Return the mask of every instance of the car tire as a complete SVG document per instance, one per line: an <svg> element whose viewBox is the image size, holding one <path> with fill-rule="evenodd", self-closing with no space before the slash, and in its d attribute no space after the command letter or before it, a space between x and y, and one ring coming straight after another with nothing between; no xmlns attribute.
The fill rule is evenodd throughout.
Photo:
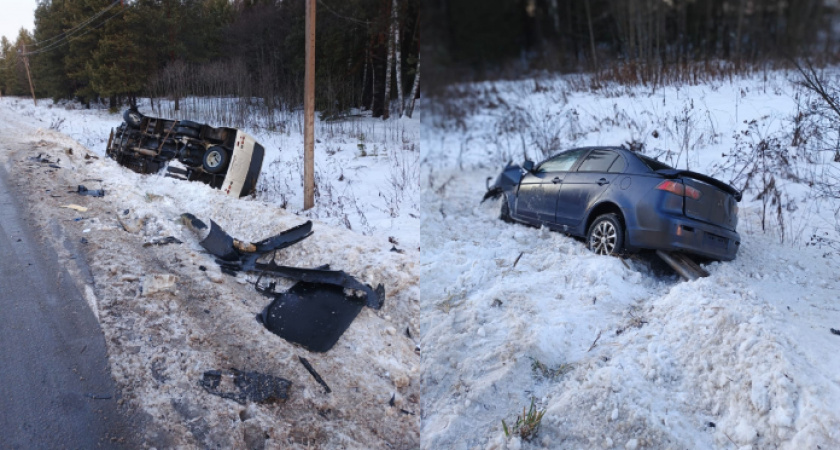
<svg viewBox="0 0 840 450"><path fill-rule="evenodd" d="M175 128L174 132L176 134L198 139L200 135L199 131L195 129L186 127L180 127L180 126Z"/></svg>
<svg viewBox="0 0 840 450"><path fill-rule="evenodd" d="M178 126L181 127L191 128L196 130L200 130L202 126L202 125L196 122L191 121L187 120L180 120L182 121L178 121Z"/></svg>
<svg viewBox="0 0 840 450"><path fill-rule="evenodd" d="M125 122L129 127L134 128L140 128L144 117L142 114L135 110L128 109L124 112L123 117Z"/></svg>
<svg viewBox="0 0 840 450"><path fill-rule="evenodd" d="M503 221L509 223L515 223L510 214L508 198L506 196L502 196L502 202L500 214L499 218Z"/></svg>
<svg viewBox="0 0 840 450"><path fill-rule="evenodd" d="M202 164L204 171L213 174L217 174L222 172L226 169L230 156L228 150L220 146L213 146L208 148L202 159Z"/></svg>
<svg viewBox="0 0 840 450"><path fill-rule="evenodd" d="M613 213L609 213L597 217L591 224L587 233L587 247L595 253L601 255L617 255L621 253L624 243L624 228L619 216Z"/></svg>

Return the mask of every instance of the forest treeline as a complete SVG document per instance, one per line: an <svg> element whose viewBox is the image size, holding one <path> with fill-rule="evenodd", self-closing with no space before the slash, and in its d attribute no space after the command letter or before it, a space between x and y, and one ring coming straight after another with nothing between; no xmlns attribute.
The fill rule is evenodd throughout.
<svg viewBox="0 0 840 450"><path fill-rule="evenodd" d="M259 99L264 106L293 109L302 105L305 55L305 0L40 0L35 11L35 32L22 29L15 38L0 37L0 92L4 95L30 95L26 71L27 54L36 96L57 99L76 98L85 103L108 100L114 109L142 97L179 99L188 96L229 96L245 99ZM419 0L318 0L316 34L316 108L330 115L354 107L373 110L374 116L388 117L390 110L410 113L419 73Z"/></svg>
<svg viewBox="0 0 840 450"><path fill-rule="evenodd" d="M838 36L834 29L838 14L836 2L825 0L455 0L429 0L423 10L424 30L427 36L423 46L430 59L432 84L456 75L481 78L502 67L513 67L568 72L587 71L614 78L627 78L633 82L655 82L664 75L690 70L720 70L721 64L735 70L770 61L778 61L805 55L834 57Z"/></svg>

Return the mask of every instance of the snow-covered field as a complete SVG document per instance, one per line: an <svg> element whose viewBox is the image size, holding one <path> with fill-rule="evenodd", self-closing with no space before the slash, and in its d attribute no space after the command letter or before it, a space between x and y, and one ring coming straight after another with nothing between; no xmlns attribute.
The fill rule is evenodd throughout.
<svg viewBox="0 0 840 450"><path fill-rule="evenodd" d="M421 291L423 448L837 448L840 444L840 337L830 331L840 328L840 259L834 246L840 235L839 204L817 192L823 175L839 169L830 152L807 151L807 146L790 146L799 115L814 100L794 84L796 74L779 72L705 85L658 88L608 86L590 93L578 77L474 84L455 88L446 102L426 106L421 135ZM742 244L735 262L707 264L711 277L685 283L654 257L639 255L623 259L592 255L582 242L554 232L500 222L498 202L479 204L487 177L495 177L506 161L540 160L554 151L585 145L619 145L631 142L648 154L679 167L707 173L746 188L739 214ZM531 401L545 413L538 436L530 442L505 436L501 420L510 425ZM766 174L756 168L768 163ZM762 190L774 193L757 198Z"/></svg>
<svg viewBox="0 0 840 450"><path fill-rule="evenodd" d="M276 205L276 198L234 199L202 184L131 172L102 155L109 130L121 119L104 111L84 111L42 104L36 110L23 99L1 98L0 103L0 157L22 202L28 205L33 222L65 263L102 327L120 405L139 417L137 427L146 448L416 448L419 443L419 353L417 349L419 296L417 219L406 208L393 220L371 221L371 233L348 229L332 217L314 219L313 236L276 254L277 263L300 267L313 267L328 264L374 286L383 283L387 297L381 310L364 308L333 349L326 353L313 353L280 339L257 322L256 315L271 301L255 291L253 275L223 276L212 257L200 247L194 234L181 224L180 215L188 211L208 222L211 218L234 237L255 242L308 220ZM292 380L289 399L284 403L244 405L208 394L199 384L204 371L230 368L264 373ZM389 147L390 156L367 157L341 156L334 159L320 155L321 174L344 167L347 181L354 180L361 211L375 211L380 180L364 174L369 170L388 171L390 158L398 153L408 158L417 150L391 148L389 137L377 142L380 126L367 119L372 141ZM298 361L298 355L307 358L333 391L327 394ZM106 191L105 198L83 197L73 192L79 184ZM330 140L322 135L322 146L349 146L338 133ZM174 236L184 244L143 245L164 236ZM388 236L396 236L403 253L393 252ZM60 167L29 160L40 154ZM84 206L86 211L61 208L69 204ZM264 142L275 142L270 134L257 135ZM395 126L416 129L410 120ZM46 283L58 274L43 274ZM296 193L298 185L291 181L288 187Z"/></svg>

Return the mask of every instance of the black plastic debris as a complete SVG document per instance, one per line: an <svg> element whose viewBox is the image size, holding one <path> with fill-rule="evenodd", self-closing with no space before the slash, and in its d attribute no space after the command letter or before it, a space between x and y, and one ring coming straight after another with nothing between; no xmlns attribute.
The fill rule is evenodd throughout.
<svg viewBox="0 0 840 450"><path fill-rule="evenodd" d="M253 270L264 275L269 274L311 283L326 284L338 286L349 289L361 291L365 293L365 304L369 307L377 310L382 308L385 295L383 284L379 284L375 290L369 285L362 283L353 277L342 271L335 271L329 270L329 266L324 266L314 269L310 269L285 266L280 266L272 261L266 264L256 263Z"/></svg>
<svg viewBox="0 0 840 450"><path fill-rule="evenodd" d="M152 240L143 244L143 247L148 247L154 245L161 246L171 244L182 244L183 242L173 236L167 236L165 237L152 239Z"/></svg>
<svg viewBox="0 0 840 450"><path fill-rule="evenodd" d="M285 293L275 294L274 300L257 316L257 320L273 333L290 342L298 344L313 352L325 352L331 349L348 328L365 304L363 299L345 295L343 287L337 285L305 282L298 282Z"/></svg>
<svg viewBox="0 0 840 450"><path fill-rule="evenodd" d="M396 394L394 392L391 397L389 401L389 406L392 407L396 408L395 398ZM399 409L402 414L409 415L415 415L414 413L401 408L399 408Z"/></svg>
<svg viewBox="0 0 840 450"><path fill-rule="evenodd" d="M281 378L256 372L243 372L236 369L229 370L212 370L204 372L203 377L200 383L205 390L214 395L233 400L243 405L249 402L262 403L283 402L288 399L288 393L291 385L291 381Z"/></svg>
<svg viewBox="0 0 840 450"><path fill-rule="evenodd" d="M299 360L316 381L324 387L326 393L331 393L331 390L327 384L319 374L315 370L311 365L307 359L299 356Z"/></svg>
<svg viewBox="0 0 840 450"><path fill-rule="evenodd" d="M835 335L840 335L840 330L835 329L831 328L830 327L830 332Z"/></svg>
<svg viewBox="0 0 840 450"><path fill-rule="evenodd" d="M218 258L217 262L221 265L224 272L233 275L239 270L249 271L253 270L256 260L267 253L288 247L303 240L312 234L312 222L308 221L300 225L284 231L279 234L255 243L250 243L234 239L217 224L211 220L208 234L200 241L200 245ZM207 228L206 224L191 214L186 213L181 216L191 228L199 234L203 234Z"/></svg>
<svg viewBox="0 0 840 450"><path fill-rule="evenodd" d="M86 188L84 185L78 185L77 191L74 191L80 195L96 197L104 197L105 193L104 189L91 190ZM68 192L73 192L72 190Z"/></svg>

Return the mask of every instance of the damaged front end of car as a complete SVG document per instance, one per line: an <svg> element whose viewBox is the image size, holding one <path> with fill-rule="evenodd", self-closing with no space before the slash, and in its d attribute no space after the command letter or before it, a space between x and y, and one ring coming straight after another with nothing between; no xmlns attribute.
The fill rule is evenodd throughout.
<svg viewBox="0 0 840 450"><path fill-rule="evenodd" d="M498 176L492 185L488 184L493 177L488 177L486 181L487 191L480 202L482 203L488 199L497 199L503 194L515 190L525 173L533 167L533 161L525 161L524 166L515 165L510 161Z"/></svg>

